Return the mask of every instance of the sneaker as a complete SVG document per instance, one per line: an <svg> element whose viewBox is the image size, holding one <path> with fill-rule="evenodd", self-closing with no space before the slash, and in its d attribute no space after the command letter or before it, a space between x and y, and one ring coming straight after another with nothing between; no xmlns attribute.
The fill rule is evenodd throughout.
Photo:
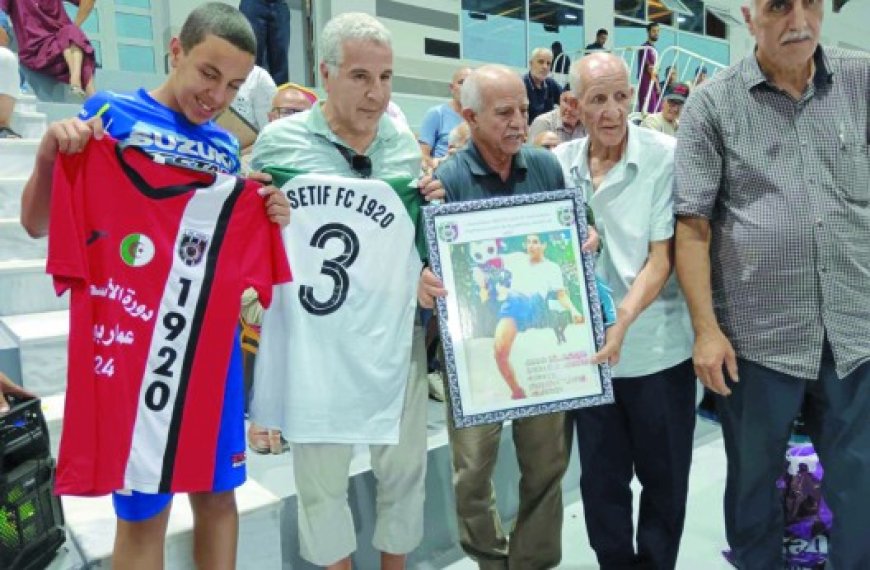
<svg viewBox="0 0 870 570"><path fill-rule="evenodd" d="M442 403L445 399L444 384L441 374L438 372L429 372L427 376L429 392L429 398Z"/></svg>

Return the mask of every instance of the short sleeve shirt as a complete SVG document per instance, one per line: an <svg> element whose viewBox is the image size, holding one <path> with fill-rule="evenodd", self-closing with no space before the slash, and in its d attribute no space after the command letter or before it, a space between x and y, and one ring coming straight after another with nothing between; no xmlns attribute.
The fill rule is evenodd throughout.
<svg viewBox="0 0 870 570"><path fill-rule="evenodd" d="M831 345L838 375L844 376L870 358L870 111L870 54L819 47L814 57L816 73L799 101L769 83L753 55L717 74L689 98L682 113L677 148L675 206L677 215L707 218L711 222L711 297L719 323L740 357L792 376L817 379L825 337Z"/></svg>
<svg viewBox="0 0 870 570"><path fill-rule="evenodd" d="M561 268L555 263L547 259L535 263L531 262L528 253L518 252L505 255L503 259L505 267L512 274L511 291L530 296L537 295L546 298L550 292L555 292L565 289Z"/></svg>
<svg viewBox="0 0 870 570"><path fill-rule="evenodd" d="M604 247L596 265L597 274L612 288L614 300L619 306L647 261L650 243L672 239L674 231L674 219L672 193L675 139L666 135L629 124L627 145L623 158L607 174L597 190L593 191L591 176L588 167L588 138L568 142L557 147L554 153L561 163L568 186L580 188L593 211L596 227ZM626 334L620 361L613 373L618 377L645 376L671 367L691 357L693 337L687 306L673 274L657 298L639 315Z"/></svg>
<svg viewBox="0 0 870 570"><path fill-rule="evenodd" d="M419 141L432 148L431 157L438 158L447 156L449 134L453 128L460 124L463 120L461 116L455 112L448 102L431 108L425 113L420 129Z"/></svg>

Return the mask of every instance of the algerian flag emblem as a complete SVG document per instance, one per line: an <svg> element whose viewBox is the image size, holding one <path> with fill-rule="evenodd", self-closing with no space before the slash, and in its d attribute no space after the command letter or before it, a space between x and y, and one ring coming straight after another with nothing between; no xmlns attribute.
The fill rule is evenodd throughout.
<svg viewBox="0 0 870 570"><path fill-rule="evenodd" d="M152 240L143 234L136 233L127 235L122 241L120 247L120 255L123 261L128 265L132 267L140 267L146 265L153 259L155 252L155 248Z"/></svg>

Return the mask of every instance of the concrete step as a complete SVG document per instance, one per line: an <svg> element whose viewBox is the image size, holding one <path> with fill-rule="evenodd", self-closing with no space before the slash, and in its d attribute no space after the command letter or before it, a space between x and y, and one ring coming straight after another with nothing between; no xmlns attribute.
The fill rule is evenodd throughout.
<svg viewBox="0 0 870 570"><path fill-rule="evenodd" d="M0 323L17 342L23 386L40 396L49 396L64 392L66 388L67 358L67 342L69 330L69 311L52 311L33 314L16 315L0 317Z"/></svg>
<svg viewBox="0 0 870 570"><path fill-rule="evenodd" d="M23 110L16 106L11 121L12 129L26 139L40 139L46 130L47 122L46 114L40 112Z"/></svg>
<svg viewBox="0 0 870 570"><path fill-rule="evenodd" d="M69 306L68 296L58 297L55 293L51 278L45 272L45 259L27 259L25 260L16 260L0 261L0 316L15 315L20 315L65 309Z"/></svg>
<svg viewBox="0 0 870 570"><path fill-rule="evenodd" d="M39 101L33 94L22 94L16 99L15 110L17 112L38 112L38 107Z"/></svg>
<svg viewBox="0 0 870 570"><path fill-rule="evenodd" d="M0 139L0 179L5 178L29 178L35 161L35 158L39 143L39 139Z"/></svg>
<svg viewBox="0 0 870 570"><path fill-rule="evenodd" d="M34 239L29 236L21 225L19 218L15 217L4 218L0 216L0 261L23 260L45 258L47 254L47 239Z"/></svg>
<svg viewBox="0 0 870 570"><path fill-rule="evenodd" d="M18 217L20 214L20 203L22 191L27 179L23 177L14 178L0 177L0 217L4 218L9 217ZM0 162L2 162L2 157L0 157Z"/></svg>
<svg viewBox="0 0 870 570"><path fill-rule="evenodd" d="M236 501L239 512L239 536L236 568L243 570L261 570L281 568L282 552L282 540L280 528L281 500L256 482L250 479L236 491ZM68 534L78 547L87 568L109 568L115 534L115 515L110 496L91 498L67 497L62 498ZM165 557L165 567L169 570L195 568L192 556L193 530L192 512L186 497L179 496L174 499L168 524Z"/></svg>

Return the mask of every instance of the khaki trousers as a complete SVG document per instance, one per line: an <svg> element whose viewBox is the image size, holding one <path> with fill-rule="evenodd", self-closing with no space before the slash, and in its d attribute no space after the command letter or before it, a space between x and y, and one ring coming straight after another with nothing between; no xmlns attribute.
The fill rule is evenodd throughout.
<svg viewBox="0 0 870 570"><path fill-rule="evenodd" d="M557 567L561 557L561 533L563 513L561 482L569 461L569 440L565 413L556 413L512 421L512 433L521 475L519 509L516 521L508 543L496 506L492 478L501 437L502 424L490 424L458 429L453 426L452 416L448 420L454 474L453 479L461 547L468 555L477 561L481 569L539 570Z"/></svg>
<svg viewBox="0 0 870 570"><path fill-rule="evenodd" d="M399 443L395 445L370 445L372 470L377 482L376 523L372 545L380 551L395 554L405 554L415 549L422 540L426 461L427 455L427 411L428 389L422 328L415 325L411 362L400 427ZM334 563L348 556L356 550L356 534L348 501L349 470L354 446L346 444L293 444L294 475L297 487L298 517L301 556L311 563L324 566Z"/></svg>

